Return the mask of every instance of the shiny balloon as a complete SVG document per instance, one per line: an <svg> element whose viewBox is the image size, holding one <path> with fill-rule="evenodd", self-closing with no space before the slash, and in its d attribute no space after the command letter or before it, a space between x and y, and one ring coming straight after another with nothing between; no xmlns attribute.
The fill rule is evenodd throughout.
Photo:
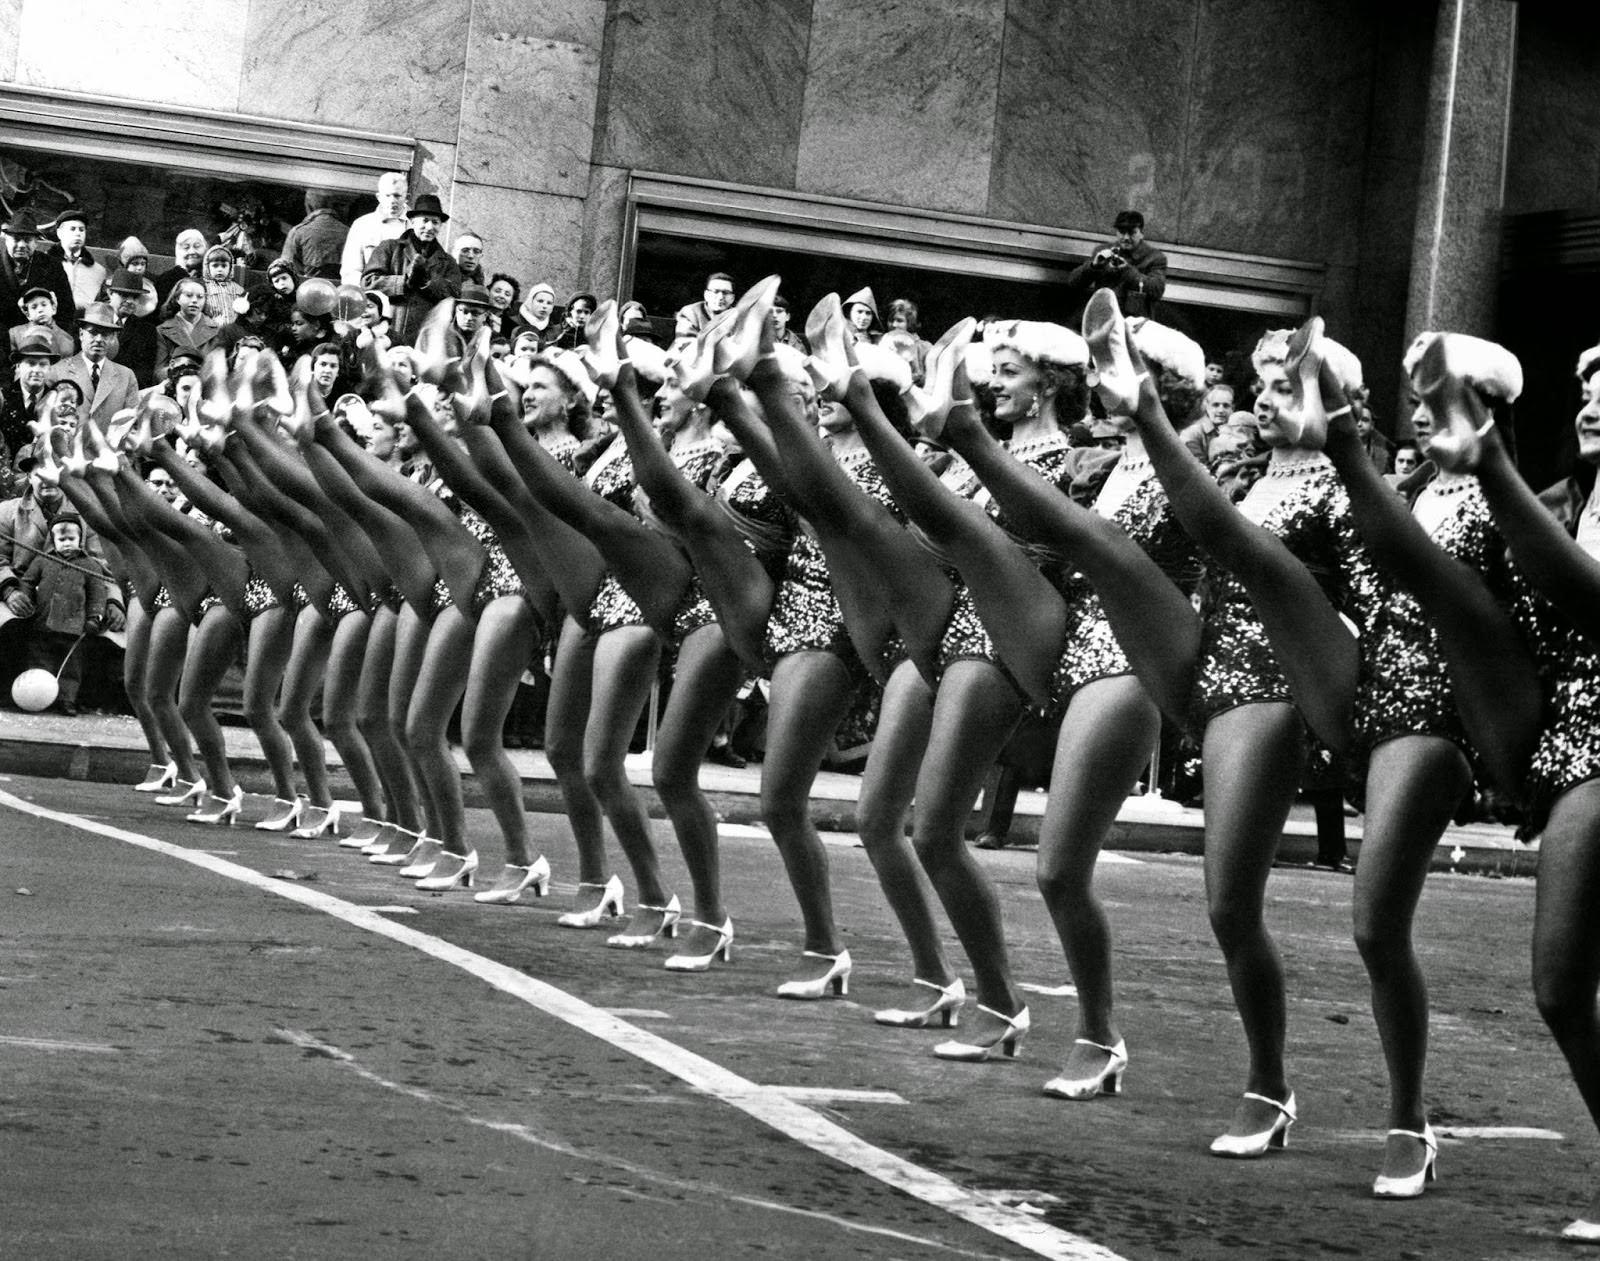
<svg viewBox="0 0 1600 1261"><path fill-rule="evenodd" d="M303 313L315 317L327 316L334 311L338 300L338 290L331 280L318 277L311 277L301 282L296 293L296 304Z"/></svg>
<svg viewBox="0 0 1600 1261"><path fill-rule="evenodd" d="M333 310L336 321L353 322L365 315L367 307L367 300L363 292L357 285L342 284L337 287L335 303Z"/></svg>
<svg viewBox="0 0 1600 1261"><path fill-rule="evenodd" d="M16 677L12 686L12 699L20 709L30 712L41 712L55 702L59 691L57 677L49 671L41 668L33 668L23 672Z"/></svg>

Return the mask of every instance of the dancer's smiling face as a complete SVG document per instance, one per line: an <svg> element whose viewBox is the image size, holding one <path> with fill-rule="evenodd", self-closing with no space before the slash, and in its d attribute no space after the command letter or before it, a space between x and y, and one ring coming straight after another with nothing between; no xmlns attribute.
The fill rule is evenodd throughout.
<svg viewBox="0 0 1600 1261"><path fill-rule="evenodd" d="M1013 425L1034 413L1037 405L1043 406L1043 377L1038 364L1024 357L1011 347L1002 346L992 349L992 364L991 389L993 393L996 419Z"/></svg>
<svg viewBox="0 0 1600 1261"><path fill-rule="evenodd" d="M1596 368L1582 384L1583 405L1577 416L1576 425L1579 458L1591 464L1600 464L1600 368Z"/></svg>
<svg viewBox="0 0 1600 1261"><path fill-rule="evenodd" d="M525 423L535 429L543 429L560 423L565 419L567 411L567 399L562 382L556 370L546 365L541 364L534 367L523 400Z"/></svg>
<svg viewBox="0 0 1600 1261"><path fill-rule="evenodd" d="M843 403L819 401L819 429L824 436L846 434L854 430L854 419Z"/></svg>

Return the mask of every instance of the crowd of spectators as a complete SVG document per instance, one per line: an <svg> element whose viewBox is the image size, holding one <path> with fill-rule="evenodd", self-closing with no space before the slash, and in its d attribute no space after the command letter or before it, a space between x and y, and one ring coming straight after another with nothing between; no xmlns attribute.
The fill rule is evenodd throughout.
<svg viewBox="0 0 1600 1261"><path fill-rule="evenodd" d="M63 424L86 412L103 426L152 390L181 399L194 391L206 352L247 343L273 350L288 366L303 363L332 401L360 389L359 348L375 337L398 349L410 344L427 310L444 298L455 299L458 321L467 333L487 323L498 358L579 346L598 298L582 290L561 301L555 287L498 270L491 243L472 231L451 230L451 217L432 193L408 197L406 176L391 171L377 181L377 208L344 224L331 195L314 189L305 195L305 218L287 232L280 255L249 271L236 243L211 242L195 227L176 234L171 268L151 275L151 252L136 235L111 248L90 245L93 225L83 209L67 208L43 225L22 208L0 227L0 313L9 313L0 414L0 643L13 646L9 661L62 667L59 706L70 711L76 701L75 673L102 651L65 652L80 636L115 635L122 623L122 590L105 566L98 539L33 472L36 427L47 410ZM1186 443L1236 499L1267 464L1252 408L1252 381L1224 381L1221 365L1212 364L1201 414L1183 431ZM1116 240L1071 274L1069 288L1113 287L1130 310L1155 315L1166 286L1166 257L1144 240L1142 218L1128 211L1116 221ZM858 335L903 354L918 378L929 350L916 301L899 296L882 305L868 287L846 297L843 311ZM677 347L693 339L739 298L739 280L720 270L707 277L701 297L657 324L637 301L620 313L627 332ZM1121 441L1112 418L1098 417L1074 428L1087 470L1109 459ZM1367 417L1362 430L1382 471L1415 467L1415 447L1392 451ZM803 352L809 348L781 294L773 313L775 338ZM594 450L610 437L601 397ZM949 457L930 441L923 451L937 465ZM109 675L97 698L116 695Z"/></svg>

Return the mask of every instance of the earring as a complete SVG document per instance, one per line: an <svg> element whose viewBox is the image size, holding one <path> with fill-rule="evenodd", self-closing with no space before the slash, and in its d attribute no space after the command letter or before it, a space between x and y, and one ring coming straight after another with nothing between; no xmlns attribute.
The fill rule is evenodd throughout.
<svg viewBox="0 0 1600 1261"><path fill-rule="evenodd" d="M1040 415L1041 407L1039 396L1035 395L1030 404L1026 415L1028 419L1036 418Z"/></svg>

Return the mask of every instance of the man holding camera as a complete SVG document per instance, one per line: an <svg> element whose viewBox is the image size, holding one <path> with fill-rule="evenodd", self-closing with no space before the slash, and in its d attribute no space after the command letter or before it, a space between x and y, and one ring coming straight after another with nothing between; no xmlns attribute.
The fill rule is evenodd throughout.
<svg viewBox="0 0 1600 1261"><path fill-rule="evenodd" d="M1113 290L1123 313L1128 316L1152 317L1166 287L1167 260L1165 254L1144 240L1144 217L1138 211L1124 210L1114 220L1116 243L1096 252L1089 260L1072 271L1067 278L1069 288L1087 294L1104 287Z"/></svg>

